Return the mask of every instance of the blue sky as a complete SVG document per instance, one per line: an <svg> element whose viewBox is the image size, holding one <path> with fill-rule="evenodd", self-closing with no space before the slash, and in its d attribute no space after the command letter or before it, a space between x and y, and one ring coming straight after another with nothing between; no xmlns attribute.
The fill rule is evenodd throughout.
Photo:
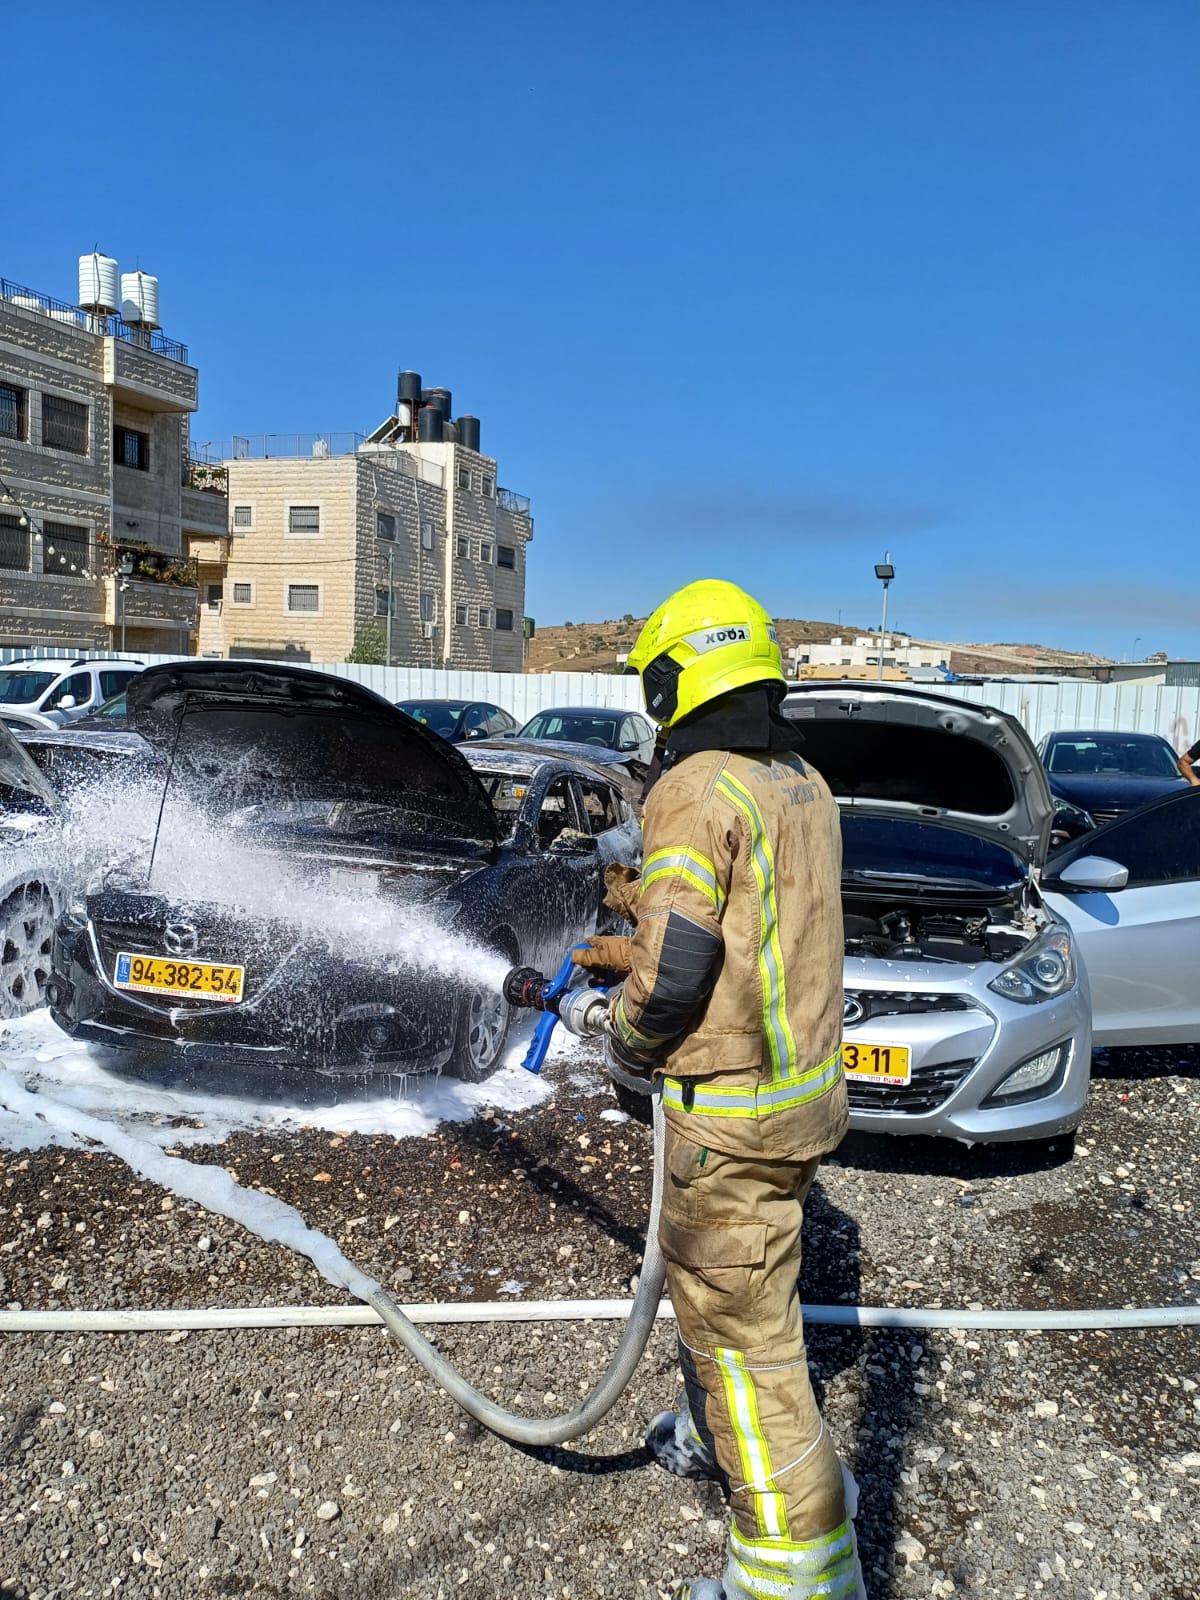
<svg viewBox="0 0 1200 1600"><path fill-rule="evenodd" d="M60 0L52 28L28 6L5 17L5 52L25 87L21 158L5 161L0 275L73 299L76 254L93 246L160 275L165 331L187 342L202 373L198 440L254 432L371 428L391 409L396 369L413 366L482 418L484 448L499 457L501 482L533 496L537 534L530 561L529 608L543 623L644 612L684 578L721 574L745 583L778 614L870 623L879 609L872 564L892 549L894 622L933 637L1039 640L1117 654L1199 655L1200 389L1200 10L1192 0L834 0L760 3L354 5L121 6L98 32L96 9Z"/></svg>

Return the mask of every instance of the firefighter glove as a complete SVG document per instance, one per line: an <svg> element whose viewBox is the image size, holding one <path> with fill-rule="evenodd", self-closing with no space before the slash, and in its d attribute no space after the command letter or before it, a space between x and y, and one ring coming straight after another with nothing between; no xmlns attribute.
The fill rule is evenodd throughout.
<svg viewBox="0 0 1200 1600"><path fill-rule="evenodd" d="M575 953L575 964L590 971L609 973L624 977L631 969L631 942L627 937L613 936L594 936L586 941L586 945Z"/></svg>
<svg viewBox="0 0 1200 1600"><path fill-rule="evenodd" d="M634 868L618 863L611 863L605 871L606 894L604 904L636 927L638 917L638 908L641 892L640 875Z"/></svg>

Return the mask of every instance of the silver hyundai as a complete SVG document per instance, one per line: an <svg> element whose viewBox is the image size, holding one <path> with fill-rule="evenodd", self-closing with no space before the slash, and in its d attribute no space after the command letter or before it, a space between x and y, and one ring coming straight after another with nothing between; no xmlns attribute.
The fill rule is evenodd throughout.
<svg viewBox="0 0 1200 1600"><path fill-rule="evenodd" d="M1055 806L1035 748L1018 722L999 711L900 686L847 683L792 688L783 709L805 735L800 754L826 777L842 810L845 943L845 1063L853 1127L861 1130L945 1135L969 1142L1046 1138L1073 1130L1084 1111L1090 1072L1092 1003L1069 925L1049 909L1037 885L1050 837Z"/></svg>

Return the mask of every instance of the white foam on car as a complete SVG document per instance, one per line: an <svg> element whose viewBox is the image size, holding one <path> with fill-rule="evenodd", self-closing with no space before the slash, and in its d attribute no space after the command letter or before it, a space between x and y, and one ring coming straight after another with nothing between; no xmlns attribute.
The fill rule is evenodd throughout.
<svg viewBox="0 0 1200 1600"><path fill-rule="evenodd" d="M509 1112L538 1104L554 1092L551 1083L521 1067L530 1023L510 1042L502 1065L482 1084L468 1084L434 1073L387 1078L328 1079L278 1068L263 1068L251 1080L228 1069L179 1063L171 1046L163 1046L161 1063L135 1070L121 1064L114 1052L68 1039L43 1011L0 1025L0 1148L35 1149L59 1142L53 1127L27 1115L31 1105L20 1097L20 1111L5 1102L4 1089L12 1083L29 1092L37 1107L56 1104L65 1112L99 1117L161 1149L221 1143L235 1131L280 1134L311 1127L337 1133L386 1134L396 1138L422 1136L444 1122L469 1120L486 1107ZM580 1043L558 1029L549 1060L575 1058Z"/></svg>

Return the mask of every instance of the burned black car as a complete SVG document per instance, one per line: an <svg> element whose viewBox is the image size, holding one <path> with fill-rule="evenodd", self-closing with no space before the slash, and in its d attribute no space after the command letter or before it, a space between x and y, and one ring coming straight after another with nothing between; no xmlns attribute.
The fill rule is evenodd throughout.
<svg viewBox="0 0 1200 1600"><path fill-rule="evenodd" d="M224 1064L276 1063L339 1074L400 1073L441 1067L472 1082L486 1078L500 1060L510 1020L493 973L475 970L524 963L546 970L598 923L607 861L639 861L640 830L621 793L584 764L494 750L465 755L361 685L293 666L196 661L150 668L129 687L130 726L152 747L164 779L161 819L154 838L126 851L60 916L48 995L52 1017L70 1035L162 1059L165 1047ZM461 949L459 971L438 954Z"/></svg>

